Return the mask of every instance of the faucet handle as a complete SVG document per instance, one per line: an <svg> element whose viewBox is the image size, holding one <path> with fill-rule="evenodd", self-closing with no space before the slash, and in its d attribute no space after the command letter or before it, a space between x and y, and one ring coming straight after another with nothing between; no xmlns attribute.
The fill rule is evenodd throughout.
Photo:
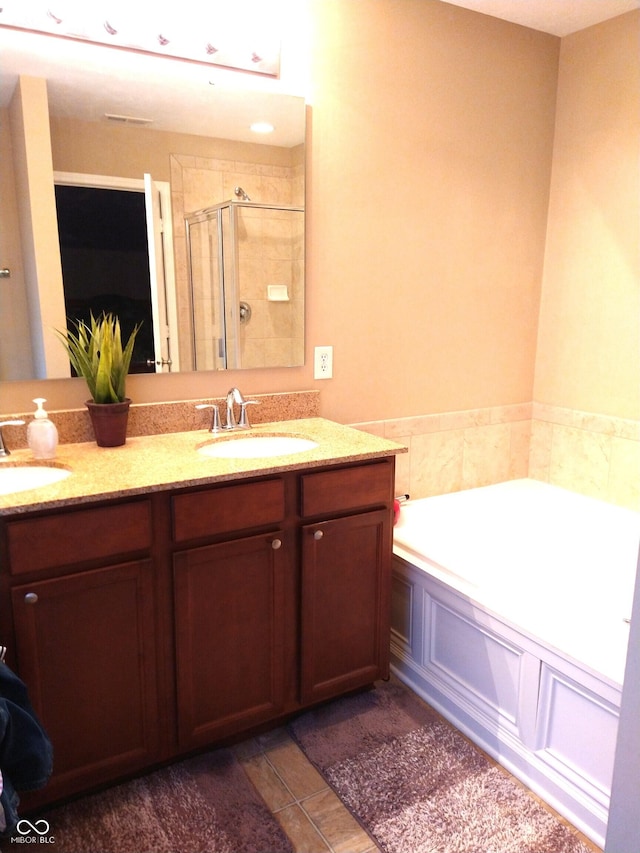
<svg viewBox="0 0 640 853"><path fill-rule="evenodd" d="M240 428L250 428L251 426L248 417L246 407L249 405L256 405L260 404L260 400L244 400L240 403L241 409L240 418L237 426Z"/></svg>
<svg viewBox="0 0 640 853"><path fill-rule="evenodd" d="M10 451L6 446L3 439L2 432L2 427L7 426L17 426L24 425L25 421L22 419L8 419L10 420L0 421L0 457L4 457L10 455Z"/></svg>
<svg viewBox="0 0 640 853"><path fill-rule="evenodd" d="M213 409L212 416L211 426L209 430L212 433L216 433L220 431L221 427L219 408L217 404L198 404L194 407L197 409L207 409L209 408Z"/></svg>

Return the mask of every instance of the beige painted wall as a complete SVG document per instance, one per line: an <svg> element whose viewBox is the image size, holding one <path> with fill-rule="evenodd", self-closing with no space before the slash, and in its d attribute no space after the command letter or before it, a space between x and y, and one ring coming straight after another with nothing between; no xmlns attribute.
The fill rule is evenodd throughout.
<svg viewBox="0 0 640 853"><path fill-rule="evenodd" d="M189 154L197 157L216 158L289 166L291 162L291 150L268 145L234 142L230 140L214 139L185 134L165 132L133 126L112 125L105 122L91 122L54 118L51 122L51 139L54 170L137 178L149 171L156 181L170 181L170 155L176 153Z"/></svg>
<svg viewBox="0 0 640 853"><path fill-rule="evenodd" d="M534 394L536 402L628 418L640 418L640 133L639 95L640 91L640 11L572 35L562 40L553 167Z"/></svg>
<svg viewBox="0 0 640 853"><path fill-rule="evenodd" d="M307 166L307 365L303 368L131 378L128 390L137 402L224 394L231 384L239 384L245 393L320 388L322 414L344 423L527 402L533 397L537 329L550 182L560 39L431 0L357 0L311 0L311 46L307 53L310 109ZM51 408L82 404L86 394L80 379L46 386ZM35 388L22 384L0 389L0 410L26 411ZM313 381L313 346L334 345L334 380Z"/></svg>
<svg viewBox="0 0 640 853"><path fill-rule="evenodd" d="M312 343L334 345L335 379L322 388L323 410L332 417L349 420L378 419L391 412L398 416L531 400L537 314L553 127L558 39L443 4L411 0L347 4L332 0L322 4L314 32L312 168L308 267L315 283L309 295Z"/></svg>

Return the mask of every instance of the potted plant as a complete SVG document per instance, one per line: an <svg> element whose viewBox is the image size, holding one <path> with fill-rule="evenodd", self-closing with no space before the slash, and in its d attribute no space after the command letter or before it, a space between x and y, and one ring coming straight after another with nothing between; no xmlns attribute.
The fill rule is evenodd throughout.
<svg viewBox="0 0 640 853"><path fill-rule="evenodd" d="M71 363L77 374L85 379L92 398L86 402L92 422L97 444L106 447L120 446L126 442L126 432L129 408L131 401L126 395L125 388L136 336L141 324L135 326L123 349L119 318L111 313L104 313L96 319L91 313L89 324L81 320L73 322L74 330L56 331L66 349Z"/></svg>

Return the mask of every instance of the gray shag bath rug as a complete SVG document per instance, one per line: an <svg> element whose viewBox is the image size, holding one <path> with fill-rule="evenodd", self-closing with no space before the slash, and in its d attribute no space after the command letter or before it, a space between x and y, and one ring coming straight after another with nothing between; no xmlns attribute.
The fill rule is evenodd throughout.
<svg viewBox="0 0 640 853"><path fill-rule="evenodd" d="M38 815L48 821L56 853L268 853L293 853L293 846L248 779L231 750L219 749L181 762L136 779Z"/></svg>
<svg viewBox="0 0 640 853"><path fill-rule="evenodd" d="M304 752L384 853L591 853L588 847L562 822L525 789L396 679L377 685L375 690L347 697L302 715L290 725L290 731Z"/></svg>

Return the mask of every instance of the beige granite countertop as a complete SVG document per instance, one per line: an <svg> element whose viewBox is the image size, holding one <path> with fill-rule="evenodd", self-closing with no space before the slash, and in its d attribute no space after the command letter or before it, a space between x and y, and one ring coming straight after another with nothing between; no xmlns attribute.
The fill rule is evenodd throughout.
<svg viewBox="0 0 640 853"><path fill-rule="evenodd" d="M117 448L102 448L91 442L59 445L55 459L45 463L37 462L29 449L14 450L9 457L0 461L0 476L3 467L30 464L46 464L70 469L70 476L54 484L0 496L0 516L59 507L148 492L231 481L266 474L383 457L406 452L407 448L394 442L321 418L305 418L261 424L246 431L223 432L215 436L205 429L164 434L128 437L125 445ZM250 459L208 457L196 451L201 445L231 439L240 441L250 435L291 435L312 439L319 446L293 455Z"/></svg>

